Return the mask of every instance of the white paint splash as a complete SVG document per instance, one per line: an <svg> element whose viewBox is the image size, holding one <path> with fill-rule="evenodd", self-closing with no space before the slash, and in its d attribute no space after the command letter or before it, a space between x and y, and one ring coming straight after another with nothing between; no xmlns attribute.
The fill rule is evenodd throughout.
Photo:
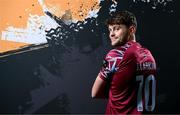
<svg viewBox="0 0 180 115"><path fill-rule="evenodd" d="M47 43L45 30L47 30L51 28L54 28L58 26L54 21L47 16L30 15L29 16L27 23L27 28L16 28L11 26L7 27L6 31L2 31L2 40L6 40L10 41L26 43L31 44L36 44Z"/></svg>
<svg viewBox="0 0 180 115"><path fill-rule="evenodd" d="M133 0L134 3L138 3L141 2L146 3L150 5L151 5L152 9L155 9L159 6L164 6L164 7L169 3L174 1L172 0Z"/></svg>
<svg viewBox="0 0 180 115"><path fill-rule="evenodd" d="M111 0L113 1L113 3L110 7L109 9L109 13L115 12L116 10L117 4L118 4L115 0Z"/></svg>

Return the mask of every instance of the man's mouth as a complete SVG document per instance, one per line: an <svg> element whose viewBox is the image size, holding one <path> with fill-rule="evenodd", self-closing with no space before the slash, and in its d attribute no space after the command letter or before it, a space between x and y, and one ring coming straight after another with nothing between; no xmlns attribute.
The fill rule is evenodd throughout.
<svg viewBox="0 0 180 115"><path fill-rule="evenodd" d="M118 41L116 40L118 39L114 38L110 40L112 41L110 42L113 42Z"/></svg>
<svg viewBox="0 0 180 115"><path fill-rule="evenodd" d="M115 41L117 39L115 38L111 38L111 41Z"/></svg>

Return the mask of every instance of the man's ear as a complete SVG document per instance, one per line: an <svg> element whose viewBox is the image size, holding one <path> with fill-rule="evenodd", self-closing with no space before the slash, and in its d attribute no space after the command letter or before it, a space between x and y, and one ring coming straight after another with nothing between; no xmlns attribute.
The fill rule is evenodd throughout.
<svg viewBox="0 0 180 115"><path fill-rule="evenodd" d="M136 27L134 26L130 26L129 29L129 33L134 33L135 35L136 31Z"/></svg>

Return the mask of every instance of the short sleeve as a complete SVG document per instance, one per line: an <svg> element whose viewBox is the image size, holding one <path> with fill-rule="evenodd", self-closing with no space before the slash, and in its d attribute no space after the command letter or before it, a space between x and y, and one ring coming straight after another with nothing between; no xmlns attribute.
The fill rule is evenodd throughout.
<svg viewBox="0 0 180 115"><path fill-rule="evenodd" d="M113 50L112 50L107 54L102 63L101 71L100 69L99 75L101 79L106 80L110 78L112 76L113 76L114 73L118 70L118 66L123 57L123 55L120 55L124 52L123 51L115 49Z"/></svg>

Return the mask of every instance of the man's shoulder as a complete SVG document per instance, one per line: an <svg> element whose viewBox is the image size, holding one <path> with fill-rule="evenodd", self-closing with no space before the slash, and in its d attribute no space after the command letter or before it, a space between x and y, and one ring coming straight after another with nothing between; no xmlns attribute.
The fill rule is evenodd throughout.
<svg viewBox="0 0 180 115"><path fill-rule="evenodd" d="M107 52L106 59L113 58L118 58L122 59L124 55L125 52L123 50L116 48L115 49L111 49L108 53Z"/></svg>
<svg viewBox="0 0 180 115"><path fill-rule="evenodd" d="M143 47L137 42L129 42L127 43L129 47L127 49L125 53L125 55L129 57L130 55L130 57L134 57L139 49Z"/></svg>
<svg viewBox="0 0 180 115"><path fill-rule="evenodd" d="M138 42L134 42L130 45L132 46L128 48L127 53L129 54L136 55L137 53L141 53L146 52L147 53L151 53L149 49L143 46Z"/></svg>
<svg viewBox="0 0 180 115"><path fill-rule="evenodd" d="M132 46L134 47L131 47L130 51L134 58L138 59L136 60L143 59L154 60L154 58L150 50L147 48L143 46L141 46L138 42L137 45Z"/></svg>
<svg viewBox="0 0 180 115"><path fill-rule="evenodd" d="M113 57L122 57L125 55L123 54L133 55L136 51L137 48L138 50L138 46L140 47L140 45L137 45L137 43L135 42L127 42L127 43L123 45L110 50L107 54L106 57L110 57L108 56Z"/></svg>

